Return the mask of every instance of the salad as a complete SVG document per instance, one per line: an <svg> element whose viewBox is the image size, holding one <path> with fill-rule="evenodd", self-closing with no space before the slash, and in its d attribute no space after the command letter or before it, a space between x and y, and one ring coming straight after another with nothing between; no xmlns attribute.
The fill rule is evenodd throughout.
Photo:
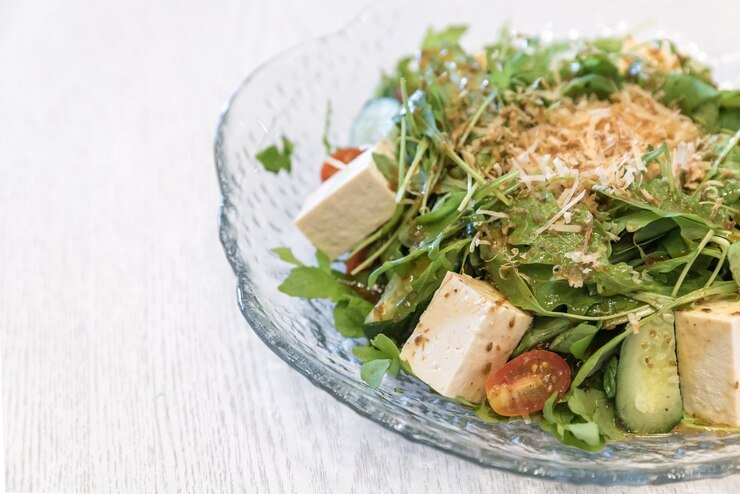
<svg viewBox="0 0 740 494"><path fill-rule="evenodd" d="M416 54L400 59L394 71L381 77L376 94L359 113L345 147L334 147L324 138L327 156L321 168L322 185L308 197L294 223L317 248L316 265L303 264L286 246L273 251L294 267L278 289L291 296L332 300L336 331L359 342L352 352L362 361L360 376L372 387L380 386L385 374L411 373L437 393L471 409L485 421L525 420L537 423L563 443L593 451L633 435L668 433L678 427L735 432L740 425L740 146L740 90L719 90L708 69L683 54L669 40L602 39L546 42L503 32L495 43L470 53L459 44L466 28L454 26L438 31L429 29ZM293 143L283 136L282 145L270 146L256 156L270 172L290 171Z"/></svg>

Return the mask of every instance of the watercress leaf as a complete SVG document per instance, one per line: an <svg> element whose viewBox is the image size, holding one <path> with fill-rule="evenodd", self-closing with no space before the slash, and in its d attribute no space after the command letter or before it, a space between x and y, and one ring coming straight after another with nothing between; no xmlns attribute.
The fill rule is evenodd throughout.
<svg viewBox="0 0 740 494"><path fill-rule="evenodd" d="M272 249L272 252L276 254L282 261L298 266L303 266L304 264L299 260L295 257L290 248L286 247L278 247Z"/></svg>
<svg viewBox="0 0 740 494"><path fill-rule="evenodd" d="M272 145L257 153L255 157L264 167L268 171L276 174L281 170L291 171L291 157L294 146L292 142L284 136L282 138L282 150L277 147L277 145Z"/></svg>
<svg viewBox="0 0 740 494"><path fill-rule="evenodd" d="M544 420L553 424L558 421L554 411L554 406L558 399L558 393L554 392L546 401L542 411Z"/></svg>
<svg viewBox="0 0 740 494"><path fill-rule="evenodd" d="M371 340L371 344L376 348L382 352L387 358L394 359L399 359L400 357L399 349L393 341L384 334L380 334Z"/></svg>
<svg viewBox="0 0 740 494"><path fill-rule="evenodd" d="M614 412L614 407L608 399L604 392L596 389L589 389L585 390L578 388L574 388L571 392L567 403L570 410L581 417L585 421L594 423L598 428L599 432L607 438L611 440L618 440L625 439L626 435L616 424Z"/></svg>
<svg viewBox="0 0 740 494"><path fill-rule="evenodd" d="M349 297L336 303L334 310L334 319L335 327L341 335L351 338L356 338L364 336L363 328L365 319L368 313L372 310L373 306L371 303L359 297Z"/></svg>
<svg viewBox="0 0 740 494"><path fill-rule="evenodd" d="M360 375L363 381L364 381L372 388L378 388L380 385L386 373L391 366L391 359L379 359L377 360L373 360L362 364L360 371Z"/></svg>
<svg viewBox="0 0 740 494"><path fill-rule="evenodd" d="M497 414L490 406L487 401L484 400L484 402L478 406L474 408L474 413L481 419L485 422L490 423L497 423L508 420L508 418Z"/></svg>
<svg viewBox="0 0 740 494"><path fill-rule="evenodd" d="M360 346L352 348L352 353L357 357L364 362L367 362L380 359L386 359L385 354L378 350L372 347L368 346Z"/></svg>
<svg viewBox="0 0 740 494"><path fill-rule="evenodd" d="M594 422L587 422L585 423L580 423L568 424L566 428L568 432L572 433L575 438L585 443L591 447L601 449L604 445L604 441L599 432L599 428Z"/></svg>
<svg viewBox="0 0 740 494"><path fill-rule="evenodd" d="M328 256L323 252L317 249L316 254L316 258L319 268L329 273L331 272L331 262Z"/></svg>
<svg viewBox="0 0 740 494"><path fill-rule="evenodd" d="M329 272L317 267L303 266L299 266L292 269L288 276L278 288L282 292L291 296L307 298L325 298L336 302L348 295L352 295L351 290L347 287L338 282L336 278Z"/></svg>

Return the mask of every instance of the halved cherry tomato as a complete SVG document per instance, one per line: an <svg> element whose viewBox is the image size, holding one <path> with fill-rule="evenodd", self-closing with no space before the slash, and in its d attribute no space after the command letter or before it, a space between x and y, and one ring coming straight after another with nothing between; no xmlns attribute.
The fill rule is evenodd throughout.
<svg viewBox="0 0 740 494"><path fill-rule="evenodd" d="M518 356L490 375L486 382L486 395L491 406L496 413L505 416L524 416L542 410L546 401L556 390L559 398L566 393L570 385L571 375L570 368L565 360L553 352L542 350L533 350Z"/></svg>
<svg viewBox="0 0 740 494"><path fill-rule="evenodd" d="M346 262L346 273L349 274L358 266L365 260L367 252L367 248L364 248L356 253L356 254L348 258Z"/></svg>
<svg viewBox="0 0 740 494"><path fill-rule="evenodd" d="M341 148L331 154L331 157L345 164L350 162L363 152L361 149L353 147L349 147L347 148ZM329 162L324 162L321 171L321 178L322 182L327 180L340 170Z"/></svg>

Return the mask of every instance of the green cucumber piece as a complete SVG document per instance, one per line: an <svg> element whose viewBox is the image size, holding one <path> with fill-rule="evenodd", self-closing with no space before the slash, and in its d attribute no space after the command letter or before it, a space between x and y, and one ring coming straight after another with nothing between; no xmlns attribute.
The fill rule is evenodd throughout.
<svg viewBox="0 0 740 494"><path fill-rule="evenodd" d="M683 415L683 409L678 374L673 313L656 317L641 325L639 333L628 335L622 345L617 372L616 407L618 415L628 430L638 434L652 434L669 432L678 424Z"/></svg>

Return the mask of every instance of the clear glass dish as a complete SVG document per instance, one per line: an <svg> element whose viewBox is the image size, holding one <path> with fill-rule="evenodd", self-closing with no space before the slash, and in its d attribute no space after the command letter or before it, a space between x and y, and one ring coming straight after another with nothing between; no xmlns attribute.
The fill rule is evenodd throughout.
<svg viewBox="0 0 740 494"><path fill-rule="evenodd" d="M723 476L740 471L740 435L722 437L709 434L673 434L608 445L602 452L594 454L563 446L531 423L487 424L468 411L430 392L428 386L405 376L385 380L380 389L374 391L359 379L359 364L350 351L357 342L343 339L333 328L331 308L327 303L293 299L276 290L290 268L269 252L272 247L291 246L300 258L310 261L314 250L291 223L306 195L319 184L319 168L323 154L322 137L327 101L332 101L331 142L339 144L347 142L351 121L373 90L383 70L390 70L398 57L413 52L427 27L463 23L471 26L465 42L473 48L493 39L505 23L518 31L554 38L616 34L633 29L643 36L663 35L677 41L681 49L714 67L717 79L725 86L738 87L740 72L740 54L736 45L736 21L740 16L740 3L711 0L687 3L677 8L674 2L630 0L596 5L576 1L546 2L506 2L498 0L455 2L381 1L366 9L346 28L283 53L254 71L235 92L219 122L215 145L215 157L223 201L220 213L220 238L238 281L238 303L246 320L268 347L309 380L361 414L406 437L483 465L526 475L576 483L621 484L647 484ZM278 140L284 134L296 143L292 173L275 175L265 172L253 157L260 149Z"/></svg>

